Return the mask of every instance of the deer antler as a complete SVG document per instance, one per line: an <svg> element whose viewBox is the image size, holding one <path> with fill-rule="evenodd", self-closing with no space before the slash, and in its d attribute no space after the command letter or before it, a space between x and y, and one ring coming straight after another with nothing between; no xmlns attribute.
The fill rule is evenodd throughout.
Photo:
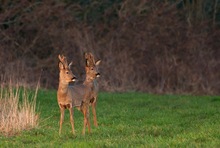
<svg viewBox="0 0 220 148"><path fill-rule="evenodd" d="M92 53L86 53L84 54L86 62L86 66L95 66L95 62L94 57Z"/></svg>
<svg viewBox="0 0 220 148"><path fill-rule="evenodd" d="M64 66L66 68L68 68L68 64L65 56L61 55L58 56L58 57L60 61Z"/></svg>

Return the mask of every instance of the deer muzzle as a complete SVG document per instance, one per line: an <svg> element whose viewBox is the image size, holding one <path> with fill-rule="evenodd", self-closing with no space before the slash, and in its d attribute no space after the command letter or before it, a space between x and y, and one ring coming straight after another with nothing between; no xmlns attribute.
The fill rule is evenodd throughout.
<svg viewBox="0 0 220 148"><path fill-rule="evenodd" d="M100 73L98 73L97 72L96 77L100 77Z"/></svg>
<svg viewBox="0 0 220 148"><path fill-rule="evenodd" d="M72 82L76 81L76 77L74 76L71 80Z"/></svg>

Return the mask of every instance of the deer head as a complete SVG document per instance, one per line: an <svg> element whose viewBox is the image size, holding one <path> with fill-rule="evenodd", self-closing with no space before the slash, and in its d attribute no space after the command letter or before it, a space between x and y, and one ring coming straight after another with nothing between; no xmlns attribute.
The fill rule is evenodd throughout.
<svg viewBox="0 0 220 148"><path fill-rule="evenodd" d="M94 55L93 57L92 53L85 53L84 56L85 56L86 66L85 68L87 77L89 77L91 79L95 79L96 77L100 77L100 74L98 70L98 65L100 64L101 60L99 60L95 62Z"/></svg>
<svg viewBox="0 0 220 148"><path fill-rule="evenodd" d="M73 83L76 79L76 78L74 74L72 72L70 68L72 64L72 62L68 64L68 63L65 56L61 55L58 56L58 57L60 61L59 64L60 76L59 74L60 82L64 83L68 83L72 81Z"/></svg>

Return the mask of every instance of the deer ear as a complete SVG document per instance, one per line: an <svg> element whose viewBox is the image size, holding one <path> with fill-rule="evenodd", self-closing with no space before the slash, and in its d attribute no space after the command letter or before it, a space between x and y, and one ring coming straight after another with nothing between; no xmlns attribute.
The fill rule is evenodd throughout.
<svg viewBox="0 0 220 148"><path fill-rule="evenodd" d="M59 54L58 56L59 60L61 60L63 56Z"/></svg>
<svg viewBox="0 0 220 148"><path fill-rule="evenodd" d="M70 68L73 62L70 62L68 66Z"/></svg>
<svg viewBox="0 0 220 148"><path fill-rule="evenodd" d="M95 65L98 66L100 64L101 60L99 60L95 62Z"/></svg>
<svg viewBox="0 0 220 148"><path fill-rule="evenodd" d="M88 54L87 52L84 52L84 56L86 60L87 59L89 55Z"/></svg>
<svg viewBox="0 0 220 148"><path fill-rule="evenodd" d="M63 66L62 62L59 62L59 68L60 70L64 69L64 64Z"/></svg>
<svg viewBox="0 0 220 148"><path fill-rule="evenodd" d="M89 60L86 60L86 66L89 66L90 64Z"/></svg>

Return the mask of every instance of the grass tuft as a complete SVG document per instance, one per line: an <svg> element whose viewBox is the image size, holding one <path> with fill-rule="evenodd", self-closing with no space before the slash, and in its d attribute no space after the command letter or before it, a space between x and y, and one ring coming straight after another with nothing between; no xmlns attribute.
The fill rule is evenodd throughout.
<svg viewBox="0 0 220 148"><path fill-rule="evenodd" d="M15 88L11 85L9 85L6 89L2 84L0 92L0 133L5 136L12 136L19 133L24 130L28 130L38 126L38 122L39 116L36 112L36 99L38 90L38 86L36 89L34 94L32 95L30 91L29 92L26 88L22 88L17 85Z"/></svg>

